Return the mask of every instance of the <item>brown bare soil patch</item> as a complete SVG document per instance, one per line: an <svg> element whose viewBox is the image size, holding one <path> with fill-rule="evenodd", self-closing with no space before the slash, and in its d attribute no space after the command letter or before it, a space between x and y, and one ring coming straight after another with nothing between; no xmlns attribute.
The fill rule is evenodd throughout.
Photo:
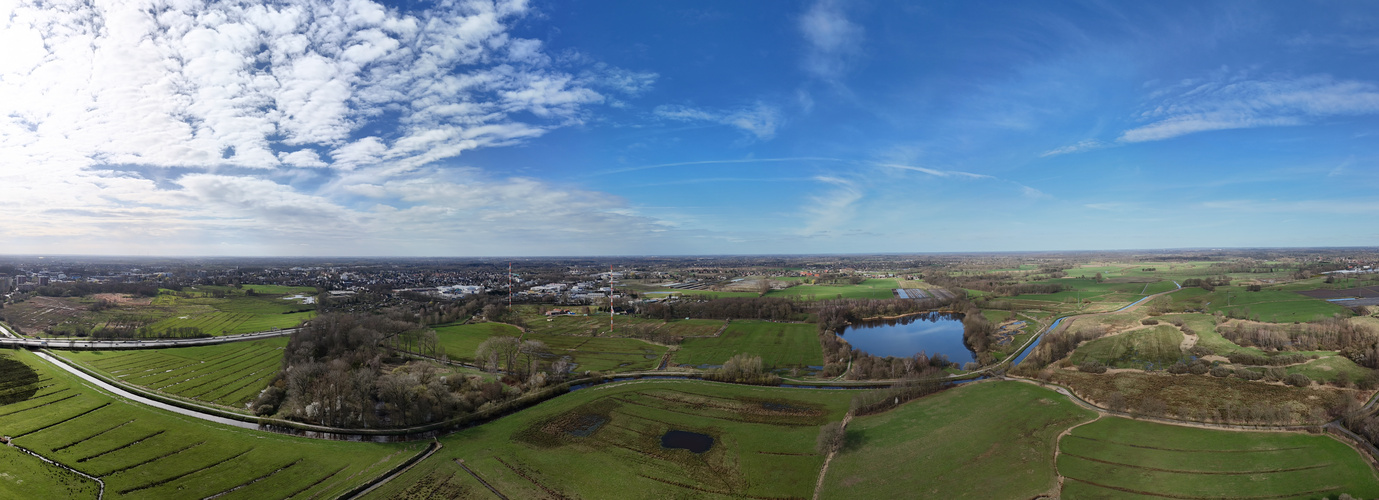
<svg viewBox="0 0 1379 500"><path fill-rule="evenodd" d="M92 299L108 301L122 306L129 305L150 305L154 299L150 297L136 297L126 294L102 293L92 295Z"/></svg>
<svg viewBox="0 0 1379 500"><path fill-rule="evenodd" d="M1234 378L1219 378L1206 375L1177 375L1129 371L1103 375L1090 374L1074 371L1058 370L1053 373L1053 381L1071 387L1079 396L1089 400L1103 403L1111 400L1111 394L1118 392L1125 398L1128 408L1141 408L1146 400L1156 400L1162 402L1169 415L1185 420L1259 424L1311 424L1326 420L1325 411L1339 404L1354 391L1327 387L1319 388L1301 388L1250 381ZM1252 408L1286 408L1291 422L1256 422L1248 420Z"/></svg>
<svg viewBox="0 0 1379 500"><path fill-rule="evenodd" d="M1371 286L1369 287L1364 287L1341 289L1321 289L1295 292L1299 294L1314 298L1327 299L1353 297L1379 297L1379 286Z"/></svg>

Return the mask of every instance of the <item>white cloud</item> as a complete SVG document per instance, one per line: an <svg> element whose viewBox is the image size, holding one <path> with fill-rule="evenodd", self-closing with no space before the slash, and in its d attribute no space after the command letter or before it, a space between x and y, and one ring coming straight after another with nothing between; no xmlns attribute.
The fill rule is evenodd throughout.
<svg viewBox="0 0 1379 500"><path fill-rule="evenodd" d="M689 122L702 121L732 126L749 133L761 141L773 138L782 120L780 110L775 106L759 101L751 105L729 110L706 109L680 105L660 105L652 111L658 117L676 121Z"/></svg>
<svg viewBox="0 0 1379 500"><path fill-rule="evenodd" d="M153 8L134 0L90 3L0 2L0 185L0 199L13 208L0 223L10 251L205 253L209 247L237 253L396 254L448 254L520 249L573 232L620 233L631 248L661 226L615 197L519 178L499 178L475 169L442 170L429 165L479 148L513 145L586 120L593 105L648 92L658 75L586 62L553 61L541 40L518 38L508 28L530 10L524 1L462 0L409 14L368 0L174 3ZM388 242L412 242L405 249Z"/></svg>
<svg viewBox="0 0 1379 500"><path fill-rule="evenodd" d="M1074 144L1053 149L1040 155L1042 157L1049 157L1097 149L1107 147L1107 145L1098 140L1084 140Z"/></svg>
<svg viewBox="0 0 1379 500"><path fill-rule="evenodd" d="M804 236L839 232L848 229L847 226L855 217L857 210L856 204L865 198L866 191L856 183L849 180L831 176L818 176L814 180L829 185L831 189L809 198L804 208L809 217L801 232Z"/></svg>
<svg viewBox="0 0 1379 500"><path fill-rule="evenodd" d="M864 32L863 28L849 20L838 1L834 0L818 0L799 18L798 27L806 40L807 48L803 64L805 70L818 77L828 80L838 80L847 69L851 59L860 53L860 47Z"/></svg>
<svg viewBox="0 0 1379 500"><path fill-rule="evenodd" d="M0 119L10 133L0 136L2 158L74 153L91 165L120 164L205 168L229 165L261 169L301 165L283 162L282 151L314 146L330 151L351 169L369 161L403 161L413 167L471 149L529 139L553 128L581 122L586 107L607 100L597 87L613 94L638 95L651 87L657 76L598 64L576 76L553 66L540 41L511 36L507 24L527 13L526 2L461 1L411 16L366 0L327 3L298 0L262 5L224 1L148 9L136 1L117 1L52 7L45 3L23 2L7 15L0 34L7 53L0 67ZM401 124L399 136L372 134L387 150L358 154L359 131L394 127L393 117ZM448 137L450 142L427 142L441 154L408 146L417 137Z"/></svg>
<svg viewBox="0 0 1379 500"><path fill-rule="evenodd" d="M1219 78L1205 82L1185 81L1176 87L1156 92L1155 100L1139 117L1149 124L1125 131L1119 138L1120 142L1139 142L1160 140L1205 131L1273 126L1302 125L1320 117L1343 115L1362 115L1379 113L1379 87L1372 83L1347 80L1335 80L1327 75L1291 79L1257 80L1240 78Z"/></svg>

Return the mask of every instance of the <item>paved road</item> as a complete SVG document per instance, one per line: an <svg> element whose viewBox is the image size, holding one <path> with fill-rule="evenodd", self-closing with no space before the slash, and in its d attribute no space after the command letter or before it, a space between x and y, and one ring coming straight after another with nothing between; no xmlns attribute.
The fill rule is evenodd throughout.
<svg viewBox="0 0 1379 500"><path fill-rule="evenodd" d="M295 328L235 335L188 339L122 340L88 340L68 338L0 338L0 348L22 347L33 348L96 350L118 350L181 347L211 345L285 336L295 332ZM9 336L9 332L0 327L0 332Z"/></svg>

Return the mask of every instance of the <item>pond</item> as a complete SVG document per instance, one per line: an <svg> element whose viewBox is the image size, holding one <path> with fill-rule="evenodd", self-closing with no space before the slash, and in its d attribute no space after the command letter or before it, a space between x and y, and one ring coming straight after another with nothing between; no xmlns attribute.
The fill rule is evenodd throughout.
<svg viewBox="0 0 1379 500"><path fill-rule="evenodd" d="M855 348L876 356L910 357L922 351L928 355L943 354L951 361L959 365L975 360L975 354L963 343L963 314L931 312L894 319L860 322L845 327L841 333L843 338Z"/></svg>
<svg viewBox="0 0 1379 500"><path fill-rule="evenodd" d="M669 430L661 437L661 443L664 448L673 449L685 449L695 453L703 453L709 450L712 446L714 441L712 437L704 434L678 430Z"/></svg>

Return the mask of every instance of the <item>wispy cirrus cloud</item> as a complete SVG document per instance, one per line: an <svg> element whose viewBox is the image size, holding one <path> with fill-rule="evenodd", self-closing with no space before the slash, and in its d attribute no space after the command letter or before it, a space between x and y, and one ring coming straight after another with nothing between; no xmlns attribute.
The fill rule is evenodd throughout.
<svg viewBox="0 0 1379 500"><path fill-rule="evenodd" d="M1221 76L1205 80L1187 80L1151 91L1142 110L1133 117L1144 124L1122 131L1116 139L1106 142L1092 138L1044 152L1041 158L1081 152L1127 144L1164 140L1190 134L1222 130L1305 125L1326 117L1379 114L1379 85L1358 80L1339 80L1324 74L1298 78L1252 79L1237 75L1232 77Z"/></svg>
<svg viewBox="0 0 1379 500"><path fill-rule="evenodd" d="M1379 113L1379 86L1372 83L1352 80L1337 80L1329 76L1318 75L1300 78L1263 80L1236 78L1214 80L1169 88L1163 97L1150 103L1148 109L1139 114L1139 119L1150 123L1123 132L1118 140L1122 142L1139 142L1160 140L1203 131L1306 124L1319 117L1343 115L1359 115Z"/></svg>
<svg viewBox="0 0 1379 500"><path fill-rule="evenodd" d="M753 104L733 109L712 109L681 105L662 105L655 108L652 113L657 117L664 119L683 122L708 122L731 126L748 133L760 140L768 140L773 138L782 120L780 109L772 105L759 101Z"/></svg>

